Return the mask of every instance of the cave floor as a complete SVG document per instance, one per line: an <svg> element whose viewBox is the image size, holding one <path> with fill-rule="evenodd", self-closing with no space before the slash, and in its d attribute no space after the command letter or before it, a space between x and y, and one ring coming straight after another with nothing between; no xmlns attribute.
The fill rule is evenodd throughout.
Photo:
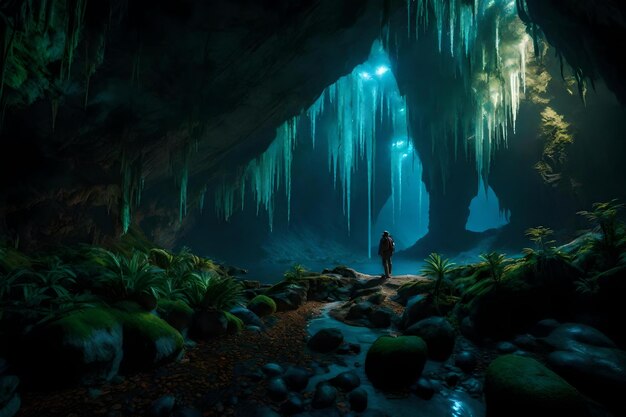
<svg viewBox="0 0 626 417"><path fill-rule="evenodd" d="M237 334L225 336L201 342L187 349L183 359L148 372L130 375L108 384L94 388L77 387L46 392L22 392L23 404L18 416L62 417L105 416L109 417L138 416L144 415L153 401L165 395L175 396L178 404L194 406L202 410L204 416L224 416L235 415L235 410L261 401L265 396L265 386L258 382L258 373L261 366L269 362L287 363L306 367L311 364L311 357L306 347L306 321L318 314L323 303L317 302L308 302L297 310L277 313L268 319L268 329L262 333L245 330Z"/></svg>

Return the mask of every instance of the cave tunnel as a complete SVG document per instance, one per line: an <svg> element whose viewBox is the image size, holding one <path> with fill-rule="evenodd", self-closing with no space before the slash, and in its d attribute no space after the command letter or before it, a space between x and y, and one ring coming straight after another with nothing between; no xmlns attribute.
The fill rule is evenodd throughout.
<svg viewBox="0 0 626 417"><path fill-rule="evenodd" d="M0 161L0 416L347 416L512 417L533 414L608 417L626 414L617 392L626 388L626 335L619 319L625 315L626 267L625 185L626 67L621 52L626 41L626 5L617 0L332 0L178 0L0 0L0 140L3 146Z"/></svg>

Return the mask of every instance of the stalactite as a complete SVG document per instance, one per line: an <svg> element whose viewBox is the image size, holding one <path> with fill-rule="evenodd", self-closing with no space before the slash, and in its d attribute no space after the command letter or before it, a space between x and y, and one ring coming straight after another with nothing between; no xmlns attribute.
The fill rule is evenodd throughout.
<svg viewBox="0 0 626 417"><path fill-rule="evenodd" d="M362 160L367 171L368 211L368 255L371 256L372 200L373 196L376 131L377 124L388 123L391 127L394 136L407 137L406 102L400 95L394 78L390 71L390 61L379 40L373 46L368 62L355 68L351 74L343 77L323 91L321 95L305 113L309 120L312 144L320 133L317 128L317 122L321 115L328 112L332 113L335 121L334 128L327 133L328 168L336 188L338 183L342 193L342 208L346 217L348 232L351 228L352 194L352 175ZM273 229L274 211L274 196L280 187L284 186L287 199L287 221L290 217L291 187L291 175L293 159L293 150L296 144L298 117L286 122L277 129L276 138L263 154L249 163L242 177L232 185L221 184L215 191L216 209L219 216L227 220L231 217L234 206L235 189L239 189L242 209L244 205L246 182L249 186L257 205L257 215L262 207L268 214L270 229Z"/></svg>
<svg viewBox="0 0 626 417"><path fill-rule="evenodd" d="M456 92L459 102L470 102L474 110L461 112L467 118L461 124L461 131L453 136L460 137L473 136L477 173L487 177L493 152L499 147L507 144L509 129L515 132L520 101L525 89L525 74L528 57L526 51L533 43L517 13L516 0L476 0L473 4L457 0L407 0L408 4L417 1L417 7L408 7L416 12L416 33L428 29L428 22L434 20L439 51L450 54L464 79L468 80L465 90ZM445 140L445 132L455 131L458 127L456 106L448 106L449 111L439 115L439 120L430 120L436 141ZM447 35L449 42L449 52L443 50L443 40Z"/></svg>

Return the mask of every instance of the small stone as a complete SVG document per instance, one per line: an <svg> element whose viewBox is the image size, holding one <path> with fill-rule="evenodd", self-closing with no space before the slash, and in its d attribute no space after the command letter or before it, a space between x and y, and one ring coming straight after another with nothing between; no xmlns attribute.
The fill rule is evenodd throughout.
<svg viewBox="0 0 626 417"><path fill-rule="evenodd" d="M309 380L312 376L310 372L302 368L296 367L290 367L285 373L283 377L286 384L289 389L293 391L302 391L307 387Z"/></svg>
<svg viewBox="0 0 626 417"><path fill-rule="evenodd" d="M361 383L359 376L355 372L351 371L347 371L340 374L330 380L330 384L338 388L344 392L349 392L358 387Z"/></svg>
<svg viewBox="0 0 626 417"><path fill-rule="evenodd" d="M420 377L415 385L415 393L421 398L426 400L430 400L434 396L435 390L430 380L426 378Z"/></svg>
<svg viewBox="0 0 626 417"><path fill-rule="evenodd" d="M303 400L302 402L302 397L298 394L294 393L290 393L286 401L282 404L280 408L280 412L285 415L291 415L296 414L302 412L305 408Z"/></svg>
<svg viewBox="0 0 626 417"><path fill-rule="evenodd" d="M324 353L332 351L339 347L343 341L343 334L339 329L335 328L330 328L326 329L323 329L314 334L308 342L308 347L312 350Z"/></svg>
<svg viewBox="0 0 626 417"><path fill-rule="evenodd" d="M284 368L279 365L275 363L269 363L264 365L261 369L263 373L267 376L271 378L281 376L284 372Z"/></svg>
<svg viewBox="0 0 626 417"><path fill-rule="evenodd" d="M497 351L504 354L509 353L515 352L518 348L513 344L509 342L503 341L505 342L499 342L496 346Z"/></svg>
<svg viewBox="0 0 626 417"><path fill-rule="evenodd" d="M334 405L336 401L337 395L337 389L329 384L323 383L317 386L312 402L312 407L318 409L330 407Z"/></svg>
<svg viewBox="0 0 626 417"><path fill-rule="evenodd" d="M277 402L282 401L287 398L288 390L287 386L284 380L280 378L275 378L270 380L268 384L267 393L269 398L273 401Z"/></svg>
<svg viewBox="0 0 626 417"><path fill-rule="evenodd" d="M534 337L529 334L522 334L524 335L519 335L514 338L513 343L520 348L527 351L533 352L538 349L538 345L537 341Z"/></svg>
<svg viewBox="0 0 626 417"><path fill-rule="evenodd" d="M170 415L175 405L176 399L172 396L162 396L151 403L148 413L148 416L153 417L166 417Z"/></svg>
<svg viewBox="0 0 626 417"><path fill-rule="evenodd" d="M480 381L478 379L474 378L469 378L461 384L461 387L465 389L472 397L479 398L482 394L482 385Z"/></svg>
<svg viewBox="0 0 626 417"><path fill-rule="evenodd" d="M465 350L456 354L455 359L455 365L462 370L466 372L470 372L474 370L476 366L477 362L477 356L473 351Z"/></svg>
<svg viewBox="0 0 626 417"><path fill-rule="evenodd" d="M368 395L366 390L362 388L357 388L349 393L348 398L350 405L351 409L357 412L362 412L367 408L368 404Z"/></svg>

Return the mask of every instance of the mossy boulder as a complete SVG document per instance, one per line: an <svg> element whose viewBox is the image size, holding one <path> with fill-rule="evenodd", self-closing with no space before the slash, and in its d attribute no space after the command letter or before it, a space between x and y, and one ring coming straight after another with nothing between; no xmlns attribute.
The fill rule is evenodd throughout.
<svg viewBox="0 0 626 417"><path fill-rule="evenodd" d="M157 316L150 313L132 313L118 312L118 316L123 325L123 345L124 355L122 363L122 370L142 370L149 369L174 360L178 358L183 349L184 340L181 333Z"/></svg>
<svg viewBox="0 0 626 417"><path fill-rule="evenodd" d="M36 383L50 381L72 383L80 383L88 385L101 383L112 379L118 372L123 355L123 328L115 314L110 310L102 308L91 308L73 313L33 330L32 334L27 336L21 357L27 358L26 366L29 375Z"/></svg>
<svg viewBox="0 0 626 417"><path fill-rule="evenodd" d="M251 300L248 304L247 308L256 314L260 317L269 315L274 314L277 310L276 302L271 298L265 295L258 295Z"/></svg>
<svg viewBox="0 0 626 417"><path fill-rule="evenodd" d="M409 386L417 380L422 373L427 357L427 345L422 339L416 336L402 336L398 337L382 336L376 340L367 353L365 364L366 375L375 386L382 389L395 389Z"/></svg>
<svg viewBox="0 0 626 417"><path fill-rule="evenodd" d="M571 417L586 417L590 415L583 397L570 385L566 381L537 361L531 358L514 355L504 355L493 361L489 366L486 373L484 389L488 417L526 417L530 415L561 415Z"/></svg>
<svg viewBox="0 0 626 417"><path fill-rule="evenodd" d="M194 312L192 308L188 304L181 300L171 300L163 299L158 302L157 312L162 319L163 319L174 328L183 334L188 330L191 324Z"/></svg>

